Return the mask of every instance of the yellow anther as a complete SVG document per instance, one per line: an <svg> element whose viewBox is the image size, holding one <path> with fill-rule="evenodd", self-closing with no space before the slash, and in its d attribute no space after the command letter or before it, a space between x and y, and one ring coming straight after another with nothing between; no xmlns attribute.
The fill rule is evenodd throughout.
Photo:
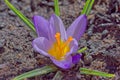
<svg viewBox="0 0 120 80"><path fill-rule="evenodd" d="M73 39L71 35L66 41L64 44L64 46L68 45Z"/></svg>
<svg viewBox="0 0 120 80"><path fill-rule="evenodd" d="M70 36L67 41L70 43L73 39L72 36Z"/></svg>
<svg viewBox="0 0 120 80"><path fill-rule="evenodd" d="M58 31L55 35L55 37L60 37L60 33Z"/></svg>

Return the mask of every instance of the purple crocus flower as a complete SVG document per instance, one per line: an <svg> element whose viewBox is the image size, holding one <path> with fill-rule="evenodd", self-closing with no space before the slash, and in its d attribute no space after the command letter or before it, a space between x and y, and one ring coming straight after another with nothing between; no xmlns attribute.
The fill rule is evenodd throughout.
<svg viewBox="0 0 120 80"><path fill-rule="evenodd" d="M34 39L33 42L33 46L34 50L45 56L49 57L53 62L53 63L59 67L64 69L68 69L72 67L74 64L78 63L81 57L81 55L80 54L76 54L72 55L70 54L76 53L78 48L78 42L80 38L83 34L86 28L87 19L86 15L82 15L77 18L66 31L62 21L59 17L54 14L53 14L50 19L49 21L40 16L34 16L33 18L34 24L38 37L39 38Z"/></svg>

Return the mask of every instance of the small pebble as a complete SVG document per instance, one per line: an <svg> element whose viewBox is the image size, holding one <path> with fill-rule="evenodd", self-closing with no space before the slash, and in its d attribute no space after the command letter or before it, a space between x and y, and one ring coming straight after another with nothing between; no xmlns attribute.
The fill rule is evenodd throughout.
<svg viewBox="0 0 120 80"><path fill-rule="evenodd" d="M0 39L0 47L3 47L5 43L5 40L4 39Z"/></svg>
<svg viewBox="0 0 120 80"><path fill-rule="evenodd" d="M5 27L5 23L4 22L0 22L0 30L4 28Z"/></svg>
<svg viewBox="0 0 120 80"><path fill-rule="evenodd" d="M102 33L102 35L104 35L108 33L108 30L104 30Z"/></svg>
<svg viewBox="0 0 120 80"><path fill-rule="evenodd" d="M92 56L88 55L90 56L85 56L84 58L84 62L86 65L91 63L93 60Z"/></svg>
<svg viewBox="0 0 120 80"><path fill-rule="evenodd" d="M88 29L87 33L89 36L93 35L93 29L94 25L93 25Z"/></svg>
<svg viewBox="0 0 120 80"><path fill-rule="evenodd" d="M76 75L77 78L80 79L81 79L81 74L77 72Z"/></svg>
<svg viewBox="0 0 120 80"><path fill-rule="evenodd" d="M6 67L6 64L0 64L0 69Z"/></svg>

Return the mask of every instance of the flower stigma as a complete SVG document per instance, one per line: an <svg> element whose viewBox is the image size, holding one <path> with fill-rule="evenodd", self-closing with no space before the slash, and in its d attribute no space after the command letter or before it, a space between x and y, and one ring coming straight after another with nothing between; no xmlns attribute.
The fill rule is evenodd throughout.
<svg viewBox="0 0 120 80"><path fill-rule="evenodd" d="M68 36L70 37L65 41L64 42L61 38L61 35L58 31L55 35L55 38L56 40L48 51L48 53L52 56L57 60L64 60L65 56L70 50L70 43L71 43L73 39L72 36Z"/></svg>

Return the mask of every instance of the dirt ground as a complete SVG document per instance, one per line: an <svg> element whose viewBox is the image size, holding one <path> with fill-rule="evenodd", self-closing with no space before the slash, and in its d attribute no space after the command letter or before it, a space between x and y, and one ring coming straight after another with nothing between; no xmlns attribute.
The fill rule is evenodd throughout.
<svg viewBox="0 0 120 80"><path fill-rule="evenodd" d="M120 80L120 0L95 0L95 2L92 10L89 16L88 17L88 24L86 32L80 40L79 45L80 48L86 46L89 48L83 54L81 62L79 63L71 69L69 70L62 71L62 76L63 76L62 80ZM4 0L0 0L0 80L10 80L16 76L28 71L38 68L43 67L41 66L52 64L52 63L49 59L49 58L43 56L38 53L35 53L33 49L31 44L33 40L35 37L31 31L9 8L5 5ZM48 19L49 19L50 15L53 14L53 0L10 0L12 4L14 4L24 15L30 19L35 15L40 15ZM63 20L66 27L66 28L79 16L84 4L84 0L59 0L61 15L62 20ZM116 74L116 77L111 79L112 78L105 78L96 76L86 75L80 74L79 69L79 67L84 67L102 71ZM50 80L54 77L56 72L52 73L51 73L41 76L39 76L28 79L29 80Z"/></svg>

